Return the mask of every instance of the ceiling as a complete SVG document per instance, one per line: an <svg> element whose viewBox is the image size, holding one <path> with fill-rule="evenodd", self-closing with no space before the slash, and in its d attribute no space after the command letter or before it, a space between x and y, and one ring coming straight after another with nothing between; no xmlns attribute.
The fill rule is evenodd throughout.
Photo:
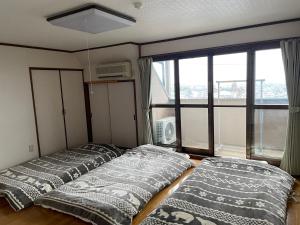
<svg viewBox="0 0 300 225"><path fill-rule="evenodd" d="M273 21L282 20L300 17L300 0L140 0L143 4L143 8L138 10L133 7L134 0L20 0L0 0L0 42L35 46L39 47L63 49L71 51L86 48L88 43L90 47L95 47L126 42L146 42L218 30ZM98 34L89 34L52 25L46 21L45 17L88 3L95 3L129 15L137 20L137 24L131 27Z"/></svg>

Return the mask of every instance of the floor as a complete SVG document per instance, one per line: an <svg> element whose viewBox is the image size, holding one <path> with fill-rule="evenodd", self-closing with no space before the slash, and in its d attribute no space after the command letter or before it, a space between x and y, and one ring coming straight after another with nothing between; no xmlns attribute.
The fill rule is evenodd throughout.
<svg viewBox="0 0 300 225"><path fill-rule="evenodd" d="M66 215L42 208L38 207L33 207L20 211L22 212L15 213L8 205L4 199L0 198L0 225L66 225L85 225L89 224L67 215ZM136 225L140 224L143 219L148 215L165 199L174 192L183 181L193 172L193 167L187 171L173 183L155 196L146 206L134 219L132 225ZM290 202L288 206L288 212L287 225L300 225L300 202L296 203L297 202ZM300 196L300 177L296 182L295 190ZM200 160L194 160L195 164L200 164ZM299 201L300 201L300 197L298 197Z"/></svg>

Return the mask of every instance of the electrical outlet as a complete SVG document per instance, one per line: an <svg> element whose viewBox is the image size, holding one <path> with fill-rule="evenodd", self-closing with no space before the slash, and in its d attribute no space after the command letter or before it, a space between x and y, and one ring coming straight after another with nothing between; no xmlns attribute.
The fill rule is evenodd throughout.
<svg viewBox="0 0 300 225"><path fill-rule="evenodd" d="M33 152L34 150L34 145L29 145L29 152Z"/></svg>

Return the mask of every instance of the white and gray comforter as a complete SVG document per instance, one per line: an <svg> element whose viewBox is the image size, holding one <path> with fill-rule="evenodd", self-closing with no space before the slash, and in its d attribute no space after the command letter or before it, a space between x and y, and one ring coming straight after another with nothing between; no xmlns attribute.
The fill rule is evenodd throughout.
<svg viewBox="0 0 300 225"><path fill-rule="evenodd" d="M247 160L212 158L208 158L201 163L187 180L157 209L147 218L143 221L142 225L177 225L181 224L200 225L284 225L286 218L286 209L288 196L293 186L294 179L288 174L276 167L256 161Z"/></svg>
<svg viewBox="0 0 300 225"><path fill-rule="evenodd" d="M69 214L88 222L99 225L127 225L131 224L133 218L145 205L154 195L170 184L191 166L191 161L184 155L151 145L146 145L130 150L120 157L111 161L71 182L41 197L35 201L35 204Z"/></svg>
<svg viewBox="0 0 300 225"><path fill-rule="evenodd" d="M6 198L12 208L17 211L23 209L32 205L34 200L35 200L42 195L55 189L68 182L76 179L82 175L96 168L106 162L123 154L125 151L111 145L87 144L76 148L70 149L32 160L14 167L0 171L0 195Z"/></svg>

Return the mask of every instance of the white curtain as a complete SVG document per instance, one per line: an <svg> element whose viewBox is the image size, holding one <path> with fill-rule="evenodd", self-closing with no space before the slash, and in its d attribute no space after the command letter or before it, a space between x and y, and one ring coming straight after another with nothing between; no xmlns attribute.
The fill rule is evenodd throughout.
<svg viewBox="0 0 300 225"><path fill-rule="evenodd" d="M142 58L138 60L139 67L140 71L141 84L142 94L142 98L143 118L143 138L142 143L145 144L153 144L153 140L151 124L151 112L150 108L151 104L151 82L152 64L153 60L149 57L145 58Z"/></svg>
<svg viewBox="0 0 300 225"><path fill-rule="evenodd" d="M300 175L300 39L292 39L294 40L281 41L281 47L285 71L286 79L287 90L289 102L289 117L286 144L284 155L281 164L281 168L293 175Z"/></svg>

